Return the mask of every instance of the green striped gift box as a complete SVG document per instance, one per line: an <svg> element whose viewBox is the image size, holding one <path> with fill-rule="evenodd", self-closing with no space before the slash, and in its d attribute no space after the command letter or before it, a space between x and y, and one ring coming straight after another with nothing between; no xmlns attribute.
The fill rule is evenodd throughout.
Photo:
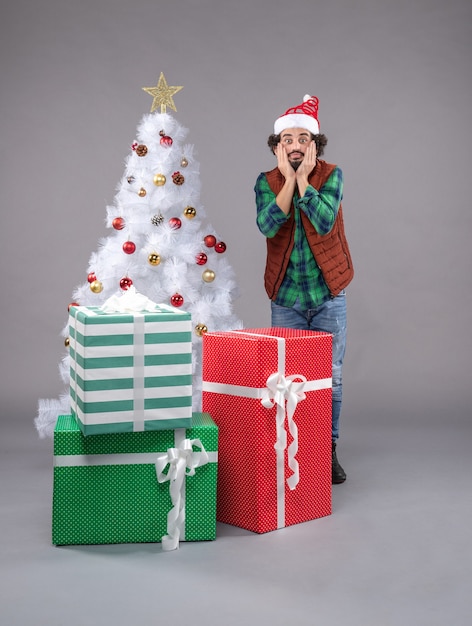
<svg viewBox="0 0 472 626"><path fill-rule="evenodd" d="M98 307L72 306L69 313L70 385L71 410L77 421L84 435L105 433L168 429L190 426L192 415L192 327L190 314L160 303L155 307L155 311L138 313L105 313Z"/></svg>
<svg viewBox="0 0 472 626"><path fill-rule="evenodd" d="M168 531L168 515L173 507L170 482L158 482L155 464L158 456L172 448L185 438L200 440L208 456L208 462L196 468L194 474L185 476L183 497L185 520L180 533L180 540L193 541L216 539L216 500L218 429L208 413L194 413L191 428L127 433L101 434L91 437L84 436L73 415L59 416L54 433L54 457L52 523L52 544L60 545L161 542Z"/></svg>

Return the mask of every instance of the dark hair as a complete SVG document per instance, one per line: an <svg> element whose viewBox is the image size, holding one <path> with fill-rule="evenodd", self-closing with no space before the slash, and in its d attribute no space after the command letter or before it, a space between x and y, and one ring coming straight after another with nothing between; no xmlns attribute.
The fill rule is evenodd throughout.
<svg viewBox="0 0 472 626"><path fill-rule="evenodd" d="M327 144L328 140L324 134L316 134L311 133L311 139L315 142L317 149L317 155L318 157L322 156L324 152L324 148ZM273 134L269 136L267 143L271 151L273 153L275 148L281 139L280 134Z"/></svg>

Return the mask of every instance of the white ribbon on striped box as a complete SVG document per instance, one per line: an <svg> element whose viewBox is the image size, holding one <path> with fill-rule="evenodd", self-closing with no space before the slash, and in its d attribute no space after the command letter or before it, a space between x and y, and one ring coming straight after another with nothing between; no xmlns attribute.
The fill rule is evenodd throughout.
<svg viewBox="0 0 472 626"><path fill-rule="evenodd" d="M120 424L132 423L134 432L144 430L146 420L162 421L162 428L172 428L190 425L192 408L192 368L191 319L189 314L164 305L154 305L154 311L137 312L123 311L116 313L106 312L96 307L75 307L70 311L71 388L71 409L83 425L91 431L102 425L113 424L120 430ZM146 315L151 316L154 312L153 321L146 321ZM131 337L132 341L121 341L120 337ZM146 357L156 364L145 365ZM146 343L146 336L153 337L153 341ZM114 318L112 324L105 323L108 318ZM175 332L175 341L169 340ZM146 385L146 376L151 383ZM114 432L111 425L108 432ZM145 408L147 400L149 407Z"/></svg>

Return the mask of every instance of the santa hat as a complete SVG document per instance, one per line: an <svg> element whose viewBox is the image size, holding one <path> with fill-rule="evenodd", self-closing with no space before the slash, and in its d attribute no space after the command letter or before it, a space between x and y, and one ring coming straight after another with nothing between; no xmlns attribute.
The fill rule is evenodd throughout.
<svg viewBox="0 0 472 626"><path fill-rule="evenodd" d="M274 126L274 134L278 135L284 130L291 128L303 128L315 134L319 134L318 109L318 105L319 99L315 96L305 95L302 104L288 109L283 115L276 119Z"/></svg>

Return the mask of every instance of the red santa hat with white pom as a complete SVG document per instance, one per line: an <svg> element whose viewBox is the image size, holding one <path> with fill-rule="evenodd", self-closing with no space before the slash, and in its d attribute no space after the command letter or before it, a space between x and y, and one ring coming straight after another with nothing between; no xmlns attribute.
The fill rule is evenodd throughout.
<svg viewBox="0 0 472 626"><path fill-rule="evenodd" d="M276 119L274 126L274 134L278 135L284 130L291 128L303 128L315 134L319 134L318 107L319 99L315 96L305 95L302 104L288 109L283 115Z"/></svg>

